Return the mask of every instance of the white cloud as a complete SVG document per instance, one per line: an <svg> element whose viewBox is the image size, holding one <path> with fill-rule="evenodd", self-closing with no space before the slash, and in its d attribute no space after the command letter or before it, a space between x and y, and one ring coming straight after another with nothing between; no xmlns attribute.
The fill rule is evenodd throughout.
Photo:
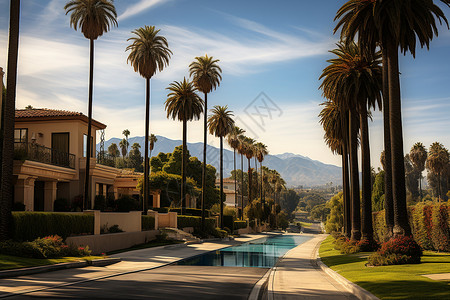
<svg viewBox="0 0 450 300"><path fill-rule="evenodd" d="M171 0L141 0L137 3L129 6L122 14L118 16L118 21L121 21L141 13L159 4L170 1Z"/></svg>

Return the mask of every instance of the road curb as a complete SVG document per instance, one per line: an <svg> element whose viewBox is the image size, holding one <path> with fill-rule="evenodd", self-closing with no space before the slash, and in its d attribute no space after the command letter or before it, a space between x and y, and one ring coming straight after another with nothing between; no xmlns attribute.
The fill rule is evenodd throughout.
<svg viewBox="0 0 450 300"><path fill-rule="evenodd" d="M380 300L380 299L368 291L352 282L348 280L344 277L327 266L323 263L319 255L319 250L321 241L316 249L317 256L316 261L318 267L323 271L342 285L346 289L357 297L362 300Z"/></svg>
<svg viewBox="0 0 450 300"><path fill-rule="evenodd" d="M95 266L100 267L109 265L122 261L118 258L107 258L103 259L99 259L90 261L77 261L73 262L61 263L50 265L33 267L27 268L23 268L10 270L0 271L0 278L9 278L13 277L29 275L54 271L66 269L77 268L81 268L89 266Z"/></svg>

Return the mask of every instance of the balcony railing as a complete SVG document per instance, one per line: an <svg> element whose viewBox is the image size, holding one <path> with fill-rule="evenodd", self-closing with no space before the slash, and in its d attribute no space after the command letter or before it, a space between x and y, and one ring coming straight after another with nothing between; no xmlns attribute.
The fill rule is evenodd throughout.
<svg viewBox="0 0 450 300"><path fill-rule="evenodd" d="M75 169L75 155L73 154L64 152L37 144L34 143L16 142L14 144L14 160L29 160L59 166L68 168Z"/></svg>

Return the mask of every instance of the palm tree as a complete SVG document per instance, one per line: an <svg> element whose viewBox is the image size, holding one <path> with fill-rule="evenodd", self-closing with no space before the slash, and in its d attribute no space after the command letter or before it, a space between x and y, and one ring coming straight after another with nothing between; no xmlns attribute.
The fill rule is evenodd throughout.
<svg viewBox="0 0 450 300"><path fill-rule="evenodd" d="M232 132L234 127L233 113L228 110L228 106L215 106L211 111L212 115L208 119L209 132L220 138L220 195L220 227L222 230L224 226L223 221L223 203L225 199L223 199L223 138Z"/></svg>
<svg viewBox="0 0 450 300"><path fill-rule="evenodd" d="M437 177L437 189L439 201L440 203L442 194L441 187L441 176L448 166L449 162L449 152L442 144L438 142L434 142L430 147L427 160L426 161L426 165L427 169Z"/></svg>
<svg viewBox="0 0 450 300"><path fill-rule="evenodd" d="M133 43L127 47L125 51L130 51L127 62L130 62L134 69L134 71L139 73L146 81L146 105L145 128L145 138L144 177L143 194L144 208L144 214L148 213L147 212L149 196L149 159L148 155L149 133L150 94L150 80L157 71L162 71L168 64L172 53L168 46L166 38L159 35L159 31L153 26L147 26L147 25L131 32L136 36L127 39Z"/></svg>
<svg viewBox="0 0 450 300"><path fill-rule="evenodd" d="M89 81L88 104L88 130L86 148L88 153L90 153L92 147L91 143L92 135L92 118L93 84L94 52L94 41L108 31L111 26L117 26L117 15L115 7L112 1L106 0L71 0L64 7L67 16L70 12L70 24L76 31L79 26L84 36L90 40L90 66ZM89 191L90 173L90 155L87 155L86 162L84 196L84 208L88 208L91 202Z"/></svg>
<svg viewBox="0 0 450 300"><path fill-rule="evenodd" d="M157 138L154 134L151 134L149 139L150 145L150 156L151 158L151 154L154 148L154 146L158 139Z"/></svg>
<svg viewBox="0 0 450 300"><path fill-rule="evenodd" d="M438 35L438 31L436 21L443 22L448 26L448 22L443 12L433 1L413 0L408 1L398 0L389 1L363 1L373 3L372 15L382 49L386 52L387 62L387 80L388 84L391 149L393 197L394 207L394 235L411 235L411 228L408 222L408 218L406 202L405 173L403 149L403 140L401 110L401 104L398 55L399 48L403 53L410 52L415 58L415 51L417 43L428 48L433 37ZM363 27L355 31L364 39L374 31L365 31ZM354 10L348 10L349 20L354 20ZM450 7L450 0L441 0L446 5ZM364 2L362 1L350 0L349 2Z"/></svg>
<svg viewBox="0 0 450 300"><path fill-rule="evenodd" d="M201 201L202 213L201 228L204 229L205 219L205 210L206 180L206 170L207 160L206 162L207 144L207 96L211 91L219 86L222 79L221 74L222 70L218 65L219 60L205 54L205 56L195 58L194 62L191 63L189 67L191 76L193 77L193 81L198 91L204 93L204 113L205 111L204 120L204 133L203 154L202 177L202 197Z"/></svg>
<svg viewBox="0 0 450 300"><path fill-rule="evenodd" d="M204 101L196 94L196 90L192 82L187 81L185 77L182 82L174 82L167 88L170 92L166 101L165 102L165 108L167 112L167 118L177 119L183 123L183 135L182 158L181 177L182 175L181 192L181 213L183 216L186 205L185 198L186 167L187 163L186 149L187 151L187 121L198 120L203 112Z"/></svg>
<svg viewBox="0 0 450 300"><path fill-rule="evenodd" d="M243 134L245 131L242 129L236 126L234 126L230 133L229 133L227 137L227 141L229 145L233 150L234 156L234 160L235 188L235 205L239 204L238 203L237 198L237 183L236 162L236 150L238 149L239 145L239 135Z"/></svg>
<svg viewBox="0 0 450 300"><path fill-rule="evenodd" d="M263 206L264 208L263 189L263 176L262 163L266 155L268 155L268 153L267 146L264 144L260 142L259 142L255 145L256 151L256 156L255 156L260 164L260 199Z"/></svg>
<svg viewBox="0 0 450 300"><path fill-rule="evenodd" d="M341 108L333 101L327 101L321 104L324 106L319 115L321 125L323 126L325 133L324 138L326 143L333 153L340 154L342 158L343 197L344 219L344 235L350 238L351 230L351 206L350 197L348 155L348 145L345 138L348 128L343 128L343 124L348 124L347 120L341 121L349 117L346 112L342 112Z"/></svg>
<svg viewBox="0 0 450 300"><path fill-rule="evenodd" d="M244 151L243 151L248 161L248 203L250 204L252 201L252 195L251 191L252 187L252 178L251 159L253 158L254 154L254 146L255 142L254 139L245 136L243 146Z"/></svg>
<svg viewBox="0 0 450 300"><path fill-rule="evenodd" d="M416 142L412 147L410 151L410 158L415 168L420 172L419 175L419 185L420 195L421 201L423 196L422 193L422 189L421 185L422 179L422 172L424 171L427 158L427 151L423 144L420 142Z"/></svg>
<svg viewBox="0 0 450 300"><path fill-rule="evenodd" d="M126 152L128 153L128 147L129 145L128 138L130 134L130 131L128 129L124 129L122 133L125 137L127 144Z"/></svg>
<svg viewBox="0 0 450 300"><path fill-rule="evenodd" d="M3 128L4 135L2 142L2 153L1 162L2 168L0 200L0 241L6 240L12 236L12 214L11 214L13 199L13 172L14 150L14 133L16 90L17 70L19 35L20 1L10 0L10 19L7 70L7 90L6 97L2 114Z"/></svg>
<svg viewBox="0 0 450 300"><path fill-rule="evenodd" d="M125 161L125 156L126 156L128 151L127 150L129 145L128 141L124 138L119 142L119 148L120 146L122 156L124 161Z"/></svg>
<svg viewBox="0 0 450 300"><path fill-rule="evenodd" d="M245 133L245 129L242 134L239 135L238 134L238 138L239 144L237 150L241 157L240 156L241 168L241 218L243 221L244 213L244 174L243 167L243 156L245 153L245 147L244 143L245 135L244 137L243 133Z"/></svg>

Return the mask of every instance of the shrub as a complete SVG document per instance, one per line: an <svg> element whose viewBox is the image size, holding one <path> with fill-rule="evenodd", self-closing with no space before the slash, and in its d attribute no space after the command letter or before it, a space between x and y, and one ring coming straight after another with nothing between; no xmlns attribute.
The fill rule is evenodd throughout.
<svg viewBox="0 0 450 300"><path fill-rule="evenodd" d="M227 231L225 230L223 230L217 227L213 232L213 235L218 238L224 238L228 236Z"/></svg>
<svg viewBox="0 0 450 300"><path fill-rule="evenodd" d="M68 212L71 210L71 206L68 200L64 198L59 198L54 201L54 211L57 212Z"/></svg>
<svg viewBox="0 0 450 300"><path fill-rule="evenodd" d="M75 196L72 202L72 210L75 211L81 211L83 206L83 201L84 197L81 195Z"/></svg>
<svg viewBox="0 0 450 300"><path fill-rule="evenodd" d="M178 215L177 218L177 225L179 229L182 229L186 227L193 227L194 229L194 233L201 233L201 217L193 216ZM215 218L205 218L205 233L209 234L213 234L214 233L215 223Z"/></svg>
<svg viewBox="0 0 450 300"><path fill-rule="evenodd" d="M155 218L152 216L147 215L143 215L142 218L141 224L142 228L143 231L152 230L156 229L155 228Z"/></svg>
<svg viewBox="0 0 450 300"><path fill-rule="evenodd" d="M432 236L432 242L435 250L440 251L450 252L450 234L449 225L448 221L449 221L448 209L447 205L444 204L440 205L435 205L432 212L432 229L433 227Z"/></svg>
<svg viewBox="0 0 450 300"><path fill-rule="evenodd" d="M26 206L25 205L24 203L18 202L14 202L12 209L12 211L25 211Z"/></svg>
<svg viewBox="0 0 450 300"><path fill-rule="evenodd" d="M229 228L230 231L233 231L234 229L234 220L233 216L229 215L224 215L223 218L223 226Z"/></svg>
<svg viewBox="0 0 450 300"><path fill-rule="evenodd" d="M94 220L94 216L87 214L54 213L49 212L13 212L13 228L14 230L13 239L20 241L30 241L40 237L55 235L59 235L64 239L69 236L73 235L88 234L93 234Z"/></svg>
<svg viewBox="0 0 450 300"><path fill-rule="evenodd" d="M343 254L352 254L360 252L359 242L355 240L348 240L348 239L343 242L342 242L340 251L342 255Z"/></svg>
<svg viewBox="0 0 450 300"><path fill-rule="evenodd" d="M370 252L378 250L380 246L375 240L370 241L370 240L367 239L363 239L358 242L359 251L364 252Z"/></svg>
<svg viewBox="0 0 450 300"><path fill-rule="evenodd" d="M186 208L185 211L184 215L191 216L197 216L201 217L202 215L202 211L201 209L191 208ZM177 212L179 216L181 213L181 208L168 208L168 211L171 212ZM205 217L209 217L210 215L209 210L205 210Z"/></svg>
<svg viewBox="0 0 450 300"><path fill-rule="evenodd" d="M105 211L105 210L107 207L106 199L104 195L96 195L94 201L94 210L96 210Z"/></svg>
<svg viewBox="0 0 450 300"><path fill-rule="evenodd" d="M369 264L376 266L382 265L397 264L401 264L420 263L422 251L419 245L414 241L413 237L409 236L400 236L392 239L382 244L380 249L375 253L369 256Z"/></svg>
<svg viewBox="0 0 450 300"><path fill-rule="evenodd" d="M138 200L137 202L134 198L125 195L125 196L120 197L116 202L117 207L117 211L122 212L127 212L135 210L139 209L138 208Z"/></svg>
<svg viewBox="0 0 450 300"><path fill-rule="evenodd" d="M242 228L246 228L247 226L247 221L240 220L236 220L235 222L234 220L234 230L237 230Z"/></svg>

